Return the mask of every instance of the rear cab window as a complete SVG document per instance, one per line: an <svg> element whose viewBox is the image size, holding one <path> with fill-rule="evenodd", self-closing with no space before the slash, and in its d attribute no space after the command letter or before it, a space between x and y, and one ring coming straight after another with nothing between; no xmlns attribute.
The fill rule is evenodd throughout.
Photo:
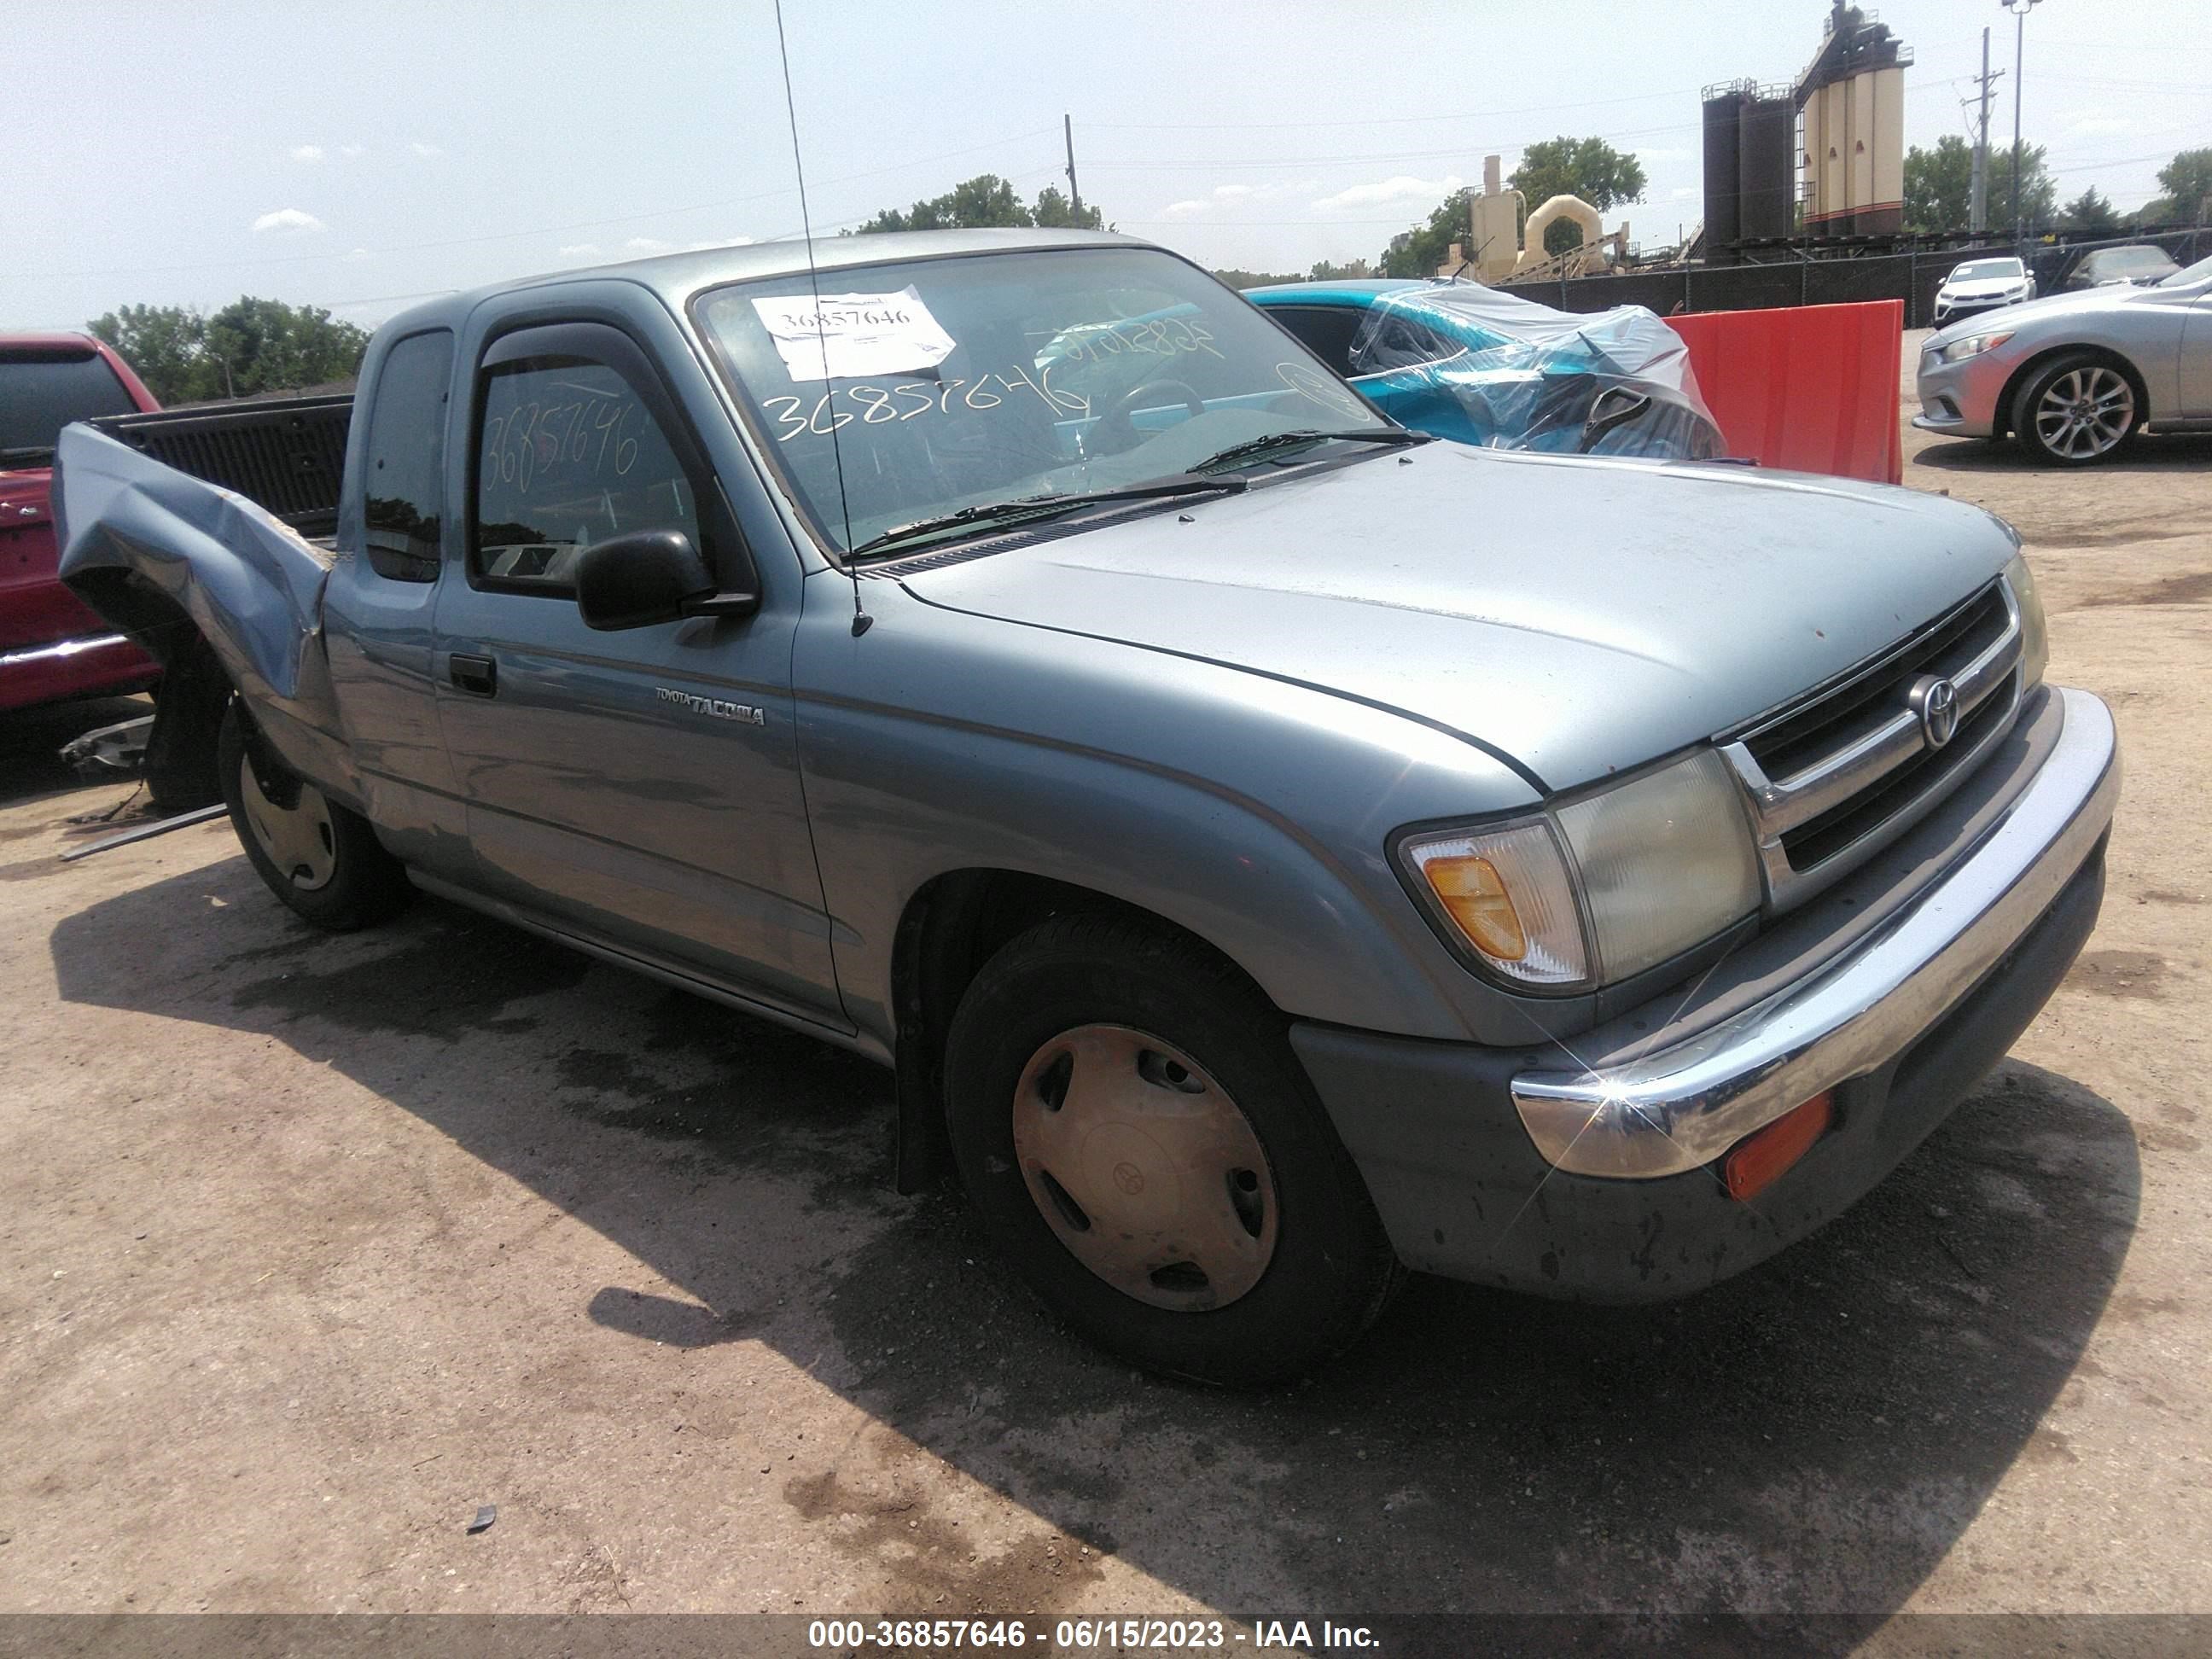
<svg viewBox="0 0 2212 1659"><path fill-rule="evenodd" d="M454 344L451 331L437 330L411 336L396 343L383 361L371 400L367 451L364 555L376 574L395 580L434 581L440 567L446 419Z"/></svg>
<svg viewBox="0 0 2212 1659"><path fill-rule="evenodd" d="M0 465L44 465L50 460L61 428L72 422L137 412L137 404L104 357L90 347L60 343L0 347Z"/></svg>

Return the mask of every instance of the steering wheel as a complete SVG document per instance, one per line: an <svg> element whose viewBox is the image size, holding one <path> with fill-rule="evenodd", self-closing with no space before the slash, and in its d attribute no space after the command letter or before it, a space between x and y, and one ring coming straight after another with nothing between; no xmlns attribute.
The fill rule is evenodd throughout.
<svg viewBox="0 0 2212 1659"><path fill-rule="evenodd" d="M1178 395L1192 419L1206 412L1204 400L1189 384L1176 380L1159 380L1140 383L1117 397L1109 410L1097 422L1091 433L1094 441L1104 434L1116 440L1103 447L1103 453L1115 453L1133 447L1138 439L1133 416L1139 408L1168 400Z"/></svg>

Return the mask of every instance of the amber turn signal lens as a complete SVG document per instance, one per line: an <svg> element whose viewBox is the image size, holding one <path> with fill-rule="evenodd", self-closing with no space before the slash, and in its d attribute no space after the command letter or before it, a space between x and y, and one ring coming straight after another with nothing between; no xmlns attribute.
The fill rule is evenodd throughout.
<svg viewBox="0 0 2212 1659"><path fill-rule="evenodd" d="M1832 1124L1833 1117L1832 1095L1826 1090L1741 1141L1726 1155L1723 1167L1723 1185L1731 1198L1741 1201L1759 1193L1793 1166Z"/></svg>
<svg viewBox="0 0 2212 1659"><path fill-rule="evenodd" d="M1438 899L1472 942L1484 953L1500 961L1518 962L1526 955L1528 945L1522 925L1502 880L1490 860L1474 855L1438 857L1427 862L1422 870Z"/></svg>

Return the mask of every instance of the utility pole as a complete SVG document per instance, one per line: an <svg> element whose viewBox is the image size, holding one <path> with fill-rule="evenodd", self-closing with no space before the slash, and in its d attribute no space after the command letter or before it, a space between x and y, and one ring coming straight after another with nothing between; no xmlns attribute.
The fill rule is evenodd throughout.
<svg viewBox="0 0 2212 1659"><path fill-rule="evenodd" d="M1070 182L1072 210L1074 222L1079 227L1082 224L1083 214L1082 203L1077 177L1072 134L1072 114L1064 112L1064 130L1067 161L1066 173Z"/></svg>
<svg viewBox="0 0 2212 1659"><path fill-rule="evenodd" d="M2005 73L2001 70L1992 73L1989 65L1990 31L1986 26L1982 32L1982 67L1978 82L1978 110L1972 168L1970 229L1978 235L1987 230L1989 153L1988 147L1989 117L1994 81Z"/></svg>
<svg viewBox="0 0 2212 1659"><path fill-rule="evenodd" d="M2024 54L2024 26L2026 15L2039 0L2001 0L2005 9L2014 13L2016 22L2016 47L2014 96L2015 118L2011 186L2013 237L2015 250L2024 255L2026 241L2022 188L2021 84Z"/></svg>

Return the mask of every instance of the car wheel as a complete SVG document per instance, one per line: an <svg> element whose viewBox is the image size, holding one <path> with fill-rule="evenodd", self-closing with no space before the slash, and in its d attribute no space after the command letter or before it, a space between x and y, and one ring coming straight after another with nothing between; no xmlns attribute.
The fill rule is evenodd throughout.
<svg viewBox="0 0 2212 1659"><path fill-rule="evenodd" d="M1401 1271L1364 1184L1288 1047L1285 1019L1232 969L1194 944L1119 917L1055 917L1006 944L981 969L958 1006L949 1036L945 1066L952 1150L965 1188L1000 1249L1043 1297L1082 1334L1117 1355L1164 1374L1218 1385L1259 1388L1296 1377L1349 1346L1377 1316Z"/></svg>
<svg viewBox="0 0 2212 1659"><path fill-rule="evenodd" d="M2129 378L2107 361L2084 354L2061 356L2033 374L2020 392L2014 407L2013 429L2024 447L2039 459L2061 465L2088 465L2111 458L2131 440L2143 418L2140 401Z"/></svg>
<svg viewBox="0 0 2212 1659"><path fill-rule="evenodd" d="M273 893L299 915L326 931L348 932L387 919L405 907L414 893L400 863L378 842L369 823L290 772L260 738L240 702L234 699L224 714L218 736L217 763L230 822L253 867Z"/></svg>

